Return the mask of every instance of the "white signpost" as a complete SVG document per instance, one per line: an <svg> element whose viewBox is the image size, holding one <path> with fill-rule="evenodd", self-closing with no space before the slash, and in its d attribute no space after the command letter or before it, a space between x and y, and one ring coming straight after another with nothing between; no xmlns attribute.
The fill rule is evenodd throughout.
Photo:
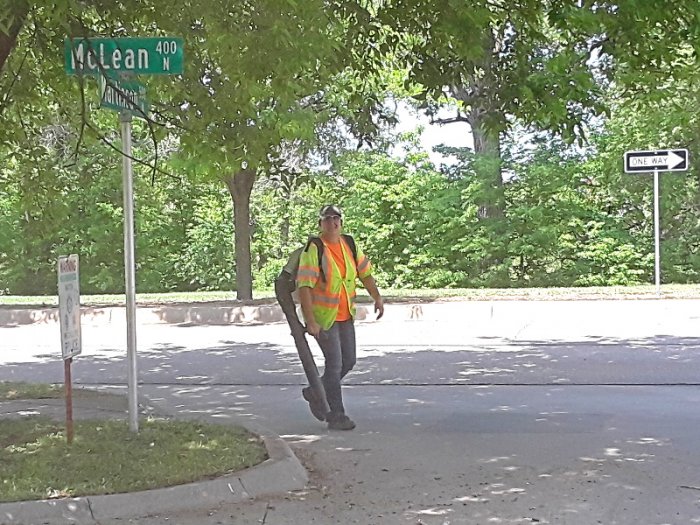
<svg viewBox="0 0 700 525"><path fill-rule="evenodd" d="M660 296L660 222L659 199L659 171L687 171L689 166L689 157L687 148L670 150L630 151L624 153L624 172L629 173L654 173L654 224L655 246L655 275L656 293Z"/></svg>
<svg viewBox="0 0 700 525"><path fill-rule="evenodd" d="M68 256L59 257L58 264L58 293L62 356L64 361L64 378L66 397L66 435L69 445L73 440L72 387L71 370L72 358L80 354L82 349L81 334L79 279L79 262L78 255L73 254Z"/></svg>
<svg viewBox="0 0 700 525"><path fill-rule="evenodd" d="M74 254L66 257L60 257L58 263L58 291L62 354L64 361L81 353L80 295L79 290L79 264L78 255Z"/></svg>

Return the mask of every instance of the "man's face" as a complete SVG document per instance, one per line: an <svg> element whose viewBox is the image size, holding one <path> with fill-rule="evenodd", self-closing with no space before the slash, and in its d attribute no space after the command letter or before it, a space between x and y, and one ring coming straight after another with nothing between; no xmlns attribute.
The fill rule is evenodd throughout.
<svg viewBox="0 0 700 525"><path fill-rule="evenodd" d="M320 221L321 229L323 233L329 234L333 234L340 233L342 222L340 215L328 215L323 217Z"/></svg>

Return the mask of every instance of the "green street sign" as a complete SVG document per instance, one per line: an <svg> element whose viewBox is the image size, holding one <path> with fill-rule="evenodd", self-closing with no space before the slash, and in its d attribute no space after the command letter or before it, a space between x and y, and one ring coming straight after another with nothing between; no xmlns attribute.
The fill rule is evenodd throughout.
<svg viewBox="0 0 700 525"><path fill-rule="evenodd" d="M107 78L102 75L99 77L100 93L100 107L107 108L119 111L130 111L136 116L146 118L149 109L149 105L146 98L146 89L144 85L137 81L131 80L122 80L112 77Z"/></svg>
<svg viewBox="0 0 700 525"><path fill-rule="evenodd" d="M94 75L118 73L153 74L175 75L183 73L183 38L160 37L146 38L103 38L66 38L64 42L65 70L68 74L83 75Z"/></svg>

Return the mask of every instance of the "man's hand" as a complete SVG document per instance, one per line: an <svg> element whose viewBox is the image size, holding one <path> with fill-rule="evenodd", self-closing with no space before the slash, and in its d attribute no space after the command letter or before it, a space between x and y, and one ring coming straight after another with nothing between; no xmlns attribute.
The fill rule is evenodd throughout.
<svg viewBox="0 0 700 525"><path fill-rule="evenodd" d="M374 300L374 312L378 314L376 319L380 320L384 313L384 308L383 299L376 285L374 278L370 275L361 280L370 295Z"/></svg>
<svg viewBox="0 0 700 525"><path fill-rule="evenodd" d="M307 323L306 329L309 334L315 337L318 337L320 333L321 329L320 325L314 320L312 320Z"/></svg>
<svg viewBox="0 0 700 525"><path fill-rule="evenodd" d="M380 296L375 299L374 306L374 312L378 314L376 319L378 320L381 319L384 313L384 309L383 298Z"/></svg>

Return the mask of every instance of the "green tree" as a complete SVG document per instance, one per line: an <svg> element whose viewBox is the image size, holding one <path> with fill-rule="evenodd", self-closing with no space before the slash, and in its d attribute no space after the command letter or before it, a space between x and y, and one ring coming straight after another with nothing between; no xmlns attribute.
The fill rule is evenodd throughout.
<svg viewBox="0 0 700 525"><path fill-rule="evenodd" d="M537 129L551 131L568 142L585 142L587 122L610 111L604 91L613 79L624 89L643 90L655 85L665 64L672 63L680 48L697 52L700 8L694 0L677 2L671 10L662 2L619 2L522 0L514 2L496 2L489 0L465 3L442 1L400 0L382 3L377 12L377 32L388 31L391 36L387 39L399 60L404 60L411 81L423 89L423 104L435 119L445 123L465 120L471 128L476 156L463 173L472 179L462 196L469 199L463 206L476 205L480 234L462 243L471 245L469 253L482 253L484 257L478 264L482 274L500 275L496 281L506 280L511 263L506 261L508 228L504 217L509 202L503 182L504 139L516 123L524 123ZM446 99L456 101L453 118L437 119L437 110ZM474 233L473 228L462 232L465 237ZM636 71L643 71L644 75L634 78Z"/></svg>
<svg viewBox="0 0 700 525"><path fill-rule="evenodd" d="M367 96L366 80L349 74L354 59L349 49L357 43L347 36L354 30L346 19L350 12L334 2L246 2L232 6L223 0L167 3L157 0L143 2L134 0L113 4L66 1L58 9L25 0L2 10L3 47L10 58L1 72L6 106L23 107L37 104L38 90L31 85L45 86L53 101L67 114L66 95L68 83L57 58L64 36L122 36L150 34L184 36L187 60L182 78L147 79L148 91L154 102L156 124L165 124L179 139L180 166L200 181L223 180L233 201L237 295L241 300L252 296L250 257L250 196L256 176L284 170L285 154L292 143L295 149L308 150L314 145L320 125L343 119L353 123L352 130L363 133L373 128L372 95ZM72 79L80 101L86 100L85 88L93 82ZM87 105L79 111L82 123L95 132ZM154 137L163 139L167 132L155 130Z"/></svg>
<svg viewBox="0 0 700 525"><path fill-rule="evenodd" d="M634 212L640 200L639 186L623 193L609 184L617 174L601 171L597 156L592 151L579 151L546 134L536 141L536 149L528 154L526 159L513 159L513 177L506 186L508 229L510 233L508 247L513 264L510 271L514 283L519 286L569 286L633 284L643 282L649 263L647 250L639 250L638 233L634 226Z"/></svg>

